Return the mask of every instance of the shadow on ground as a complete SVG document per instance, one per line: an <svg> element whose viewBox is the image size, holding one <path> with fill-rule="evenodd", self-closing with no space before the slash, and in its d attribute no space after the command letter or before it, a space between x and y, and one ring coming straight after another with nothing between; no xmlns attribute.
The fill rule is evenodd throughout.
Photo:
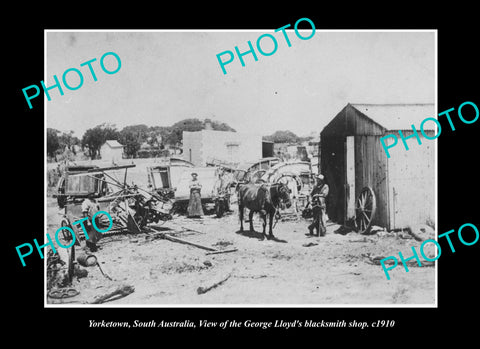
<svg viewBox="0 0 480 349"><path fill-rule="evenodd" d="M244 236L251 238L256 238L261 241L265 240L266 237L269 241L271 241L283 243L287 243L287 241L285 240L280 239L274 236L270 237L264 235L263 233L254 231L246 230L243 231L239 230L236 233L236 234Z"/></svg>

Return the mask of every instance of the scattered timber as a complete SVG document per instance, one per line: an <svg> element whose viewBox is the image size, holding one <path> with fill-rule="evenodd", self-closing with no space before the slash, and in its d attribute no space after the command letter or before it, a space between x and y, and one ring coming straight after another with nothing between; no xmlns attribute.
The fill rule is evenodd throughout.
<svg viewBox="0 0 480 349"><path fill-rule="evenodd" d="M100 295L93 297L95 298L91 301L87 302L89 304L99 304L104 303L111 300L121 298L127 296L135 291L134 287L130 285L122 284L124 285L120 285L109 288L106 292Z"/></svg>
<svg viewBox="0 0 480 349"><path fill-rule="evenodd" d="M226 281L231 277L232 273L231 273L226 276L226 277L219 281L215 283L210 286L205 286L207 287L201 286L197 288L197 293L199 294L203 294L213 289L222 284Z"/></svg>

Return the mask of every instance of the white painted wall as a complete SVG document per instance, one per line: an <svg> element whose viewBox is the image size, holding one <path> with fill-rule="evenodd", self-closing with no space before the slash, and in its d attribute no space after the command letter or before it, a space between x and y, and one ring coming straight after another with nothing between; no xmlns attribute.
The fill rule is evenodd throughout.
<svg viewBox="0 0 480 349"><path fill-rule="evenodd" d="M196 132L183 132L183 158L195 164L195 166L205 166L207 162L215 160L223 161L231 163L251 162L256 161L262 157L262 136L254 134L209 130L204 130Z"/></svg>
<svg viewBox="0 0 480 349"><path fill-rule="evenodd" d="M123 148L112 148L110 147L106 144L102 145L102 146L100 150L100 155L102 160L105 160L111 162L116 162L116 163L122 160L122 158Z"/></svg>

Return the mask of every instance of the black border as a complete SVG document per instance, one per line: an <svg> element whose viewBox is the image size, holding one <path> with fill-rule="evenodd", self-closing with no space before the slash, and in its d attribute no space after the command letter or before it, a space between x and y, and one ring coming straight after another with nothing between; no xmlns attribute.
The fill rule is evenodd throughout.
<svg viewBox="0 0 480 349"><path fill-rule="evenodd" d="M105 11L96 6L62 10L55 14L41 12L36 19L23 18L22 30L13 30L7 41L8 46L14 48L13 55L13 70L13 79L7 85L11 116L17 126L13 143L22 145L13 153L15 186L10 187L13 205L6 211L10 217L7 242L5 247L7 268L13 273L8 286L12 293L10 298L4 300L8 305L12 328L18 328L20 322L28 332L41 333L54 329L57 335L80 336L122 337L134 334L163 340L167 334L176 336L178 344L198 336L242 334L246 329L218 330L162 329L150 330L88 329L88 319L98 319L122 321L138 319L147 321L153 319L171 321L208 319L221 321L226 319L267 321L304 319L332 321L339 319L365 321L380 319L396 320L395 328L378 330L332 329L248 330L247 334L298 335L321 339L326 335L338 338L346 330L348 334L375 337L379 335L428 333L432 336L457 330L468 333L478 325L475 314L478 308L475 297L476 269L474 255L479 246L460 246L457 238L452 237L457 252L450 254L447 243L441 242L443 254L439 261L439 309L399 308L176 308L159 308L43 309L43 260L30 261L28 267L22 269L14 247L34 238L41 238L44 225L43 122L44 118L42 105L37 100L34 109L28 111L21 89L42 79L44 66L44 29L275 29L303 17L311 19L318 29L438 29L438 112L455 108L467 100L478 104L478 55L475 51L478 41L474 7L453 7L443 10L433 6L423 9L403 3L386 3L381 7L366 8L364 4L353 6L345 4L336 9L326 7L321 3L296 8L280 3L273 4L264 11L260 11L258 4L223 4L216 6L199 5L198 10L185 3L184 9L176 11L165 5L136 5L134 9L112 4ZM450 132L448 124L442 120L444 132L439 139L438 186L438 221L440 234L468 222L477 225L475 200L479 191L476 185L475 136L479 122L469 125L462 124L453 112L456 132Z"/></svg>

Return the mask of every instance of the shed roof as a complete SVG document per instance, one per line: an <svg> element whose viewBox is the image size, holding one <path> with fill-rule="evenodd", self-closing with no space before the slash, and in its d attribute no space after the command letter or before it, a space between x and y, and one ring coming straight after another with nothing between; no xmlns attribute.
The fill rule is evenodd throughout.
<svg viewBox="0 0 480 349"><path fill-rule="evenodd" d="M416 129L418 130L422 121L428 117L436 118L435 108L435 104L351 104L351 106L363 114L388 130L412 130L411 124L415 125ZM434 122L429 122L424 124L424 129L434 130Z"/></svg>
<svg viewBox="0 0 480 349"><path fill-rule="evenodd" d="M121 148L124 146L122 145L117 141L115 140L108 140L104 143L107 145L111 148Z"/></svg>

